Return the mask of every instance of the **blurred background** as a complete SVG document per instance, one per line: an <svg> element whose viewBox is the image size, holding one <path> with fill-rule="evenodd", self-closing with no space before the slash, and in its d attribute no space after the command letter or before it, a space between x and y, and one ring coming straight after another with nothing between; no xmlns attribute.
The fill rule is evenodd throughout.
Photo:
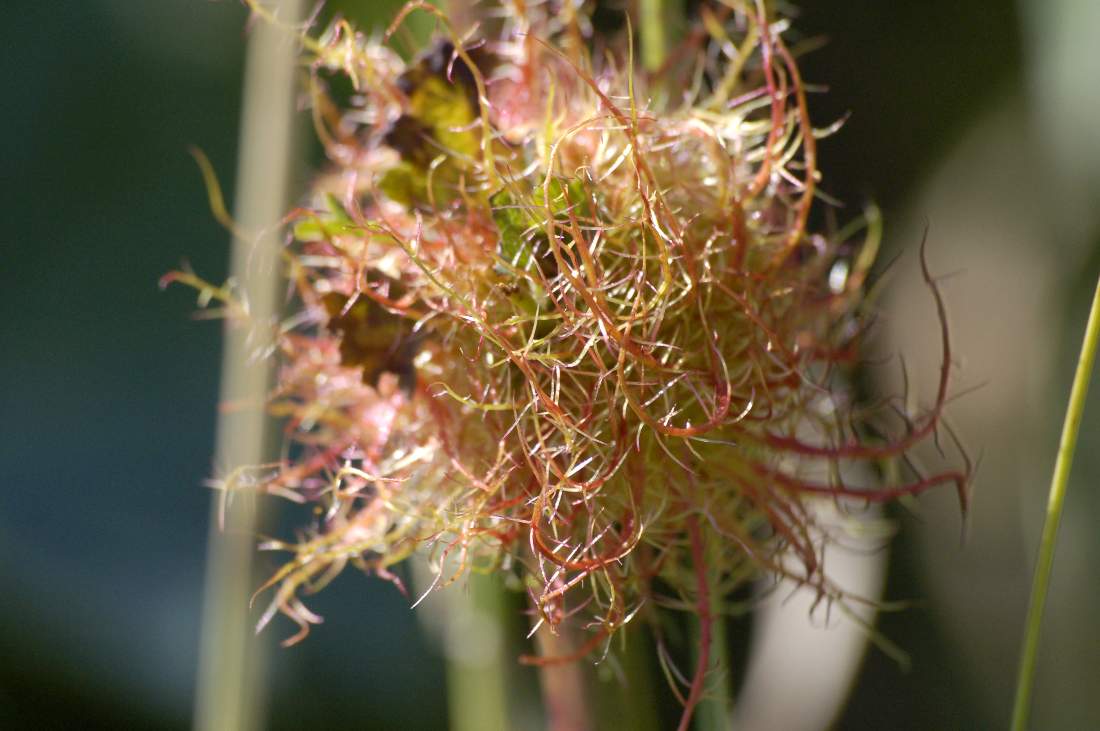
<svg viewBox="0 0 1100 731"><path fill-rule="evenodd" d="M0 120L2 227L0 354L0 727L182 729L190 726L204 566L218 381L220 326L193 320L194 298L182 289L160 292L156 280L185 259L215 282L226 275L229 240L210 214L189 144L206 151L227 190L232 191L247 12L234 0L82 0L78 2L11 2L0 30L5 108ZM982 461L966 543L952 495L935 493L891 514L901 527L891 552L886 597L915 600L912 609L883 616L879 628L913 658L908 673L879 651L869 652L839 729L993 729L1007 725L1026 601L1058 433L1100 255L1100 4L1090 0L930 0L916 4L874 0L806 0L796 3L799 33L829 41L801 62L806 80L831 88L810 101L819 127L851 112L845 128L820 146L825 189L857 212L872 199L884 209L891 280L880 319L882 353L903 354L920 393L929 398L939 359L934 308L915 270L917 246L927 224L932 269L945 275L959 375L951 418ZM326 620L304 644L271 653L271 728L443 729L446 725L443 659L425 638L407 601L388 585L350 572L310 603ZM1045 623L1033 725L1034 729L1100 729L1100 618L1100 387L1087 408ZM327 5L367 25L389 17L399 2L343 0ZM882 365L884 386L896 388L896 362Z"/></svg>

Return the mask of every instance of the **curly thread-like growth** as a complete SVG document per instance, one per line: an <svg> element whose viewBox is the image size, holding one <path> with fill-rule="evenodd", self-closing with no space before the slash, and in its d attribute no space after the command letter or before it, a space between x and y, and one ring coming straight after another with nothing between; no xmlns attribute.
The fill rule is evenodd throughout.
<svg viewBox="0 0 1100 731"><path fill-rule="evenodd" d="M577 656L597 650L645 605L697 612L708 632L713 601L762 573L792 579L830 602L846 599L822 568L835 528L818 524L814 501L835 501L847 510L953 483L965 508L970 468L915 476L910 482L850 484L848 464L898 458L936 434L947 392L951 348L944 329L943 369L935 404L919 416L859 408L844 387L843 371L855 364L866 322L862 291L877 248L877 217L830 235L807 229L819 177L805 85L783 37L786 21L768 16L761 2L730 2L711 12L659 76L637 73L628 43L598 39L575 2L514 2L488 33L457 37L440 11L422 1L408 4L382 40L369 39L341 21L305 41L316 129L332 164L315 182L308 205L291 212L295 238L285 251L295 304L278 335L281 372L269 409L286 420L287 459L260 488L324 507L308 538L298 543L266 543L295 556L268 583L276 594L260 625L280 611L301 625L296 642L317 619L297 597L326 583L348 564L396 580L388 569L421 548L430 551L440 587L472 571L519 571L542 623L570 622L589 633ZM389 46L390 38L413 11L436 15L442 36L407 63ZM326 91L333 76L346 76L354 92L342 107ZM704 653L686 698L687 714L699 698L707 662ZM925 268L926 280L942 311L939 292Z"/></svg>

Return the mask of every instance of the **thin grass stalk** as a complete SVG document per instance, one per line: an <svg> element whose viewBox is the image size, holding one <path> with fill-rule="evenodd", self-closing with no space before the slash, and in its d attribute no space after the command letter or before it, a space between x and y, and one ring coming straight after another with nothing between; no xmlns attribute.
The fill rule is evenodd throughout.
<svg viewBox="0 0 1100 731"><path fill-rule="evenodd" d="M230 270L247 302L252 323L267 323L278 315L279 261L280 240L273 226L287 210L294 146L294 98L296 57L290 35L271 24L259 23L251 33L246 56L235 215L237 230L250 233L249 239L237 237L233 240ZM209 533L194 729L247 731L264 727L263 646L254 636L249 611L249 597L257 584L252 573L257 508L247 500L235 499L222 514L221 496L214 498ZM244 405L218 416L215 468L263 464L267 455L265 402L272 376L271 359L253 357L266 345L256 339L263 329L225 327L220 403ZM292 22L301 17L302 0L279 0L268 5L283 21Z"/></svg>
<svg viewBox="0 0 1100 731"><path fill-rule="evenodd" d="M1042 618L1049 589L1058 534L1073 459L1100 335L1100 281L1098 281L1091 307L1078 363L1071 390L1049 493L1046 516L1040 542L1024 634L1011 727L1012 731L1023 731L1027 728L1040 638Z"/></svg>

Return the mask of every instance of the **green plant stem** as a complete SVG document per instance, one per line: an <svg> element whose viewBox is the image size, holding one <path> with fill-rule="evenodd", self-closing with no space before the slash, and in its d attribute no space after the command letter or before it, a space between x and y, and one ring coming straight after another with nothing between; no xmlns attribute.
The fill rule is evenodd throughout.
<svg viewBox="0 0 1100 731"><path fill-rule="evenodd" d="M669 42L666 12L666 0L639 0L640 28L639 27L643 65L646 70L652 72L657 71L663 64L667 56Z"/></svg>
<svg viewBox="0 0 1100 731"><path fill-rule="evenodd" d="M253 357L265 345L254 338L278 313L280 270L280 242L274 226L286 212L294 150L294 92L297 57L286 31L261 22L254 29L248 44L244 85L235 215L237 231L265 234L233 242L230 269L248 303L252 327L225 327L220 402L246 405L219 415L215 464L221 470L265 462L267 421L264 407L273 371L269 359ZM257 583L252 575L257 508L242 498L227 506L222 525L219 495L214 501L209 534L194 729L248 731L264 726L263 647L253 634L248 600ZM266 4L282 21L293 22L301 16L303 0L281 0Z"/></svg>
<svg viewBox="0 0 1100 731"><path fill-rule="evenodd" d="M694 727L697 731L727 731L730 726L730 711L732 703L729 690L729 664L725 629L726 621L721 595L715 590L710 598L712 616L711 621L709 664L712 669L707 678L706 694L699 704L695 712ZM702 642L701 619L694 622L695 642Z"/></svg>
<svg viewBox="0 0 1100 731"><path fill-rule="evenodd" d="M495 577L473 573L468 576L465 587L453 586L443 589L446 616L430 617L428 621L442 641L445 660L450 731L479 731L511 728L508 709L509 681L509 665L515 658L505 658L508 652L505 629L509 624L504 614L508 602L507 591ZM457 32L463 34L481 18L467 0L428 0L434 5L444 10ZM406 22L416 40L426 45L436 20L426 13L417 13Z"/></svg>
<svg viewBox="0 0 1100 731"><path fill-rule="evenodd" d="M724 616L721 610L721 597L715 592L709 597L712 614L710 631L709 666L720 668L717 677L708 677L706 694L695 710L694 728L700 731L726 731L729 726L730 695L728 689L728 663ZM639 0L641 53L644 68L650 72L657 72L665 64L672 39L679 26L679 8L676 0ZM701 618L697 618L694 628L695 641L700 653L704 634Z"/></svg>
<svg viewBox="0 0 1100 731"><path fill-rule="evenodd" d="M452 610L443 621L449 625L441 629L445 640L447 692L450 731L478 731L513 728L509 718L509 668L515 664L515 657L508 657L506 629L512 627L505 615L508 602L507 589L492 576L470 574L465 594L459 594L460 586L448 587L447 603ZM468 0L429 0L444 11L457 32L462 35L479 21L493 22L489 19L479 17L477 10ZM410 20L414 33L422 33L425 46L435 20L423 12ZM478 637L490 646L478 648L468 647Z"/></svg>
<svg viewBox="0 0 1100 731"><path fill-rule="evenodd" d="M457 586L447 587L448 625L444 630L450 731L479 731L510 728L508 709L508 678L504 663L507 644L504 629L508 624L504 616L506 597L497 576L471 574L467 580L465 593Z"/></svg>
<svg viewBox="0 0 1100 731"><path fill-rule="evenodd" d="M689 522L689 534L692 538L693 553L699 584L699 612L693 619L693 639L696 673L705 673L701 680L701 695L693 699L697 702L692 719L694 731L726 731L729 725L728 661L726 647L724 601L720 585L706 567L718 564L715 554L722 548L712 540L708 545L702 540L697 521ZM693 678L692 696L694 696L699 678ZM688 706L694 701L689 695Z"/></svg>
<svg viewBox="0 0 1100 731"><path fill-rule="evenodd" d="M1098 282L1092 303L1068 405L1049 493L1046 516L1041 537L1025 628L1011 728L1014 731L1023 731L1027 728L1038 651L1042 618L1050 583L1057 537L1072 464L1100 334L1100 282Z"/></svg>
<svg viewBox="0 0 1100 731"><path fill-rule="evenodd" d="M604 672L599 679L599 686L592 695L595 718L599 729L630 729L634 731L659 731L661 716L657 703L658 689L655 683L654 646L648 635L647 629L638 617L626 626L620 629L612 641L620 673ZM598 670L610 670L610 663L598 666Z"/></svg>

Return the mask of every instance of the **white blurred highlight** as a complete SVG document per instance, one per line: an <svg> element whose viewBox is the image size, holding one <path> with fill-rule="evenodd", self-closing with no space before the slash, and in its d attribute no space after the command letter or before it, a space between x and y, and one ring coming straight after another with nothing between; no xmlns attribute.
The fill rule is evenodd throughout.
<svg viewBox="0 0 1100 731"><path fill-rule="evenodd" d="M835 607L829 608L824 601L815 607L816 592L807 588L796 588L792 582L784 581L766 598L757 610L745 683L736 703L732 728L741 731L816 731L830 727L842 708L856 677L868 643L868 630ZM881 596L885 581L888 553L884 547L883 522L877 509L870 509L861 516L841 516L832 503L822 502L815 506L816 517L824 526L842 527L843 545L827 548L825 564L828 575L836 584L854 595L875 599ZM862 604L852 607L861 622L872 624L875 612L871 607Z"/></svg>

